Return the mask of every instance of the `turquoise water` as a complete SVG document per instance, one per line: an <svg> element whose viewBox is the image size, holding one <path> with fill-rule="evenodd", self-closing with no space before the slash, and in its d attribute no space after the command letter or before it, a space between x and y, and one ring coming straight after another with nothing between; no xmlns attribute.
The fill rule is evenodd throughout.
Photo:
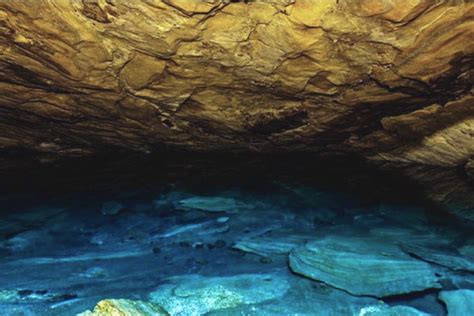
<svg viewBox="0 0 474 316"><path fill-rule="evenodd" d="M220 157L212 160L202 156L141 159L131 158L35 163L5 162L1 184L0 207L0 315L73 315L93 308L98 301L110 298L150 301L163 307L172 315L364 315L376 307L382 315L389 315L389 307L404 306L400 315L416 315L410 307L431 315L447 315L446 303L439 299L440 294L460 289L474 290L474 233L471 222L422 197L421 191L412 181L381 172L353 159L277 158Z"/></svg>

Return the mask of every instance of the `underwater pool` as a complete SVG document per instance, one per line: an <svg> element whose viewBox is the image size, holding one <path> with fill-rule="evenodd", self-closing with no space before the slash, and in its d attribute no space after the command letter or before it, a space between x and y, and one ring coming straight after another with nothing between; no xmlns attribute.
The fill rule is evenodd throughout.
<svg viewBox="0 0 474 316"><path fill-rule="evenodd" d="M113 309L129 310L127 315L445 315L474 315L474 221L467 215L472 208L461 200L456 207L463 208L462 216L438 203L432 203L414 181L382 172L352 158L224 157L187 156L148 158L105 158L93 161L79 160L46 163L3 161L0 197L0 315L109 315Z"/></svg>

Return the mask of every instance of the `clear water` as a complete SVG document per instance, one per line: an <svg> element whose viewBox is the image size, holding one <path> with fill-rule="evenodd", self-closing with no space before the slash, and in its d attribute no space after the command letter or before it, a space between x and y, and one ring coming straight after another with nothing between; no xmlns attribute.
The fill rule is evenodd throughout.
<svg viewBox="0 0 474 316"><path fill-rule="evenodd" d="M40 164L5 162L2 174L0 204L0 315L72 315L92 308L98 301L108 298L123 298L148 301L150 293L169 281L171 276L196 275L207 277L252 274L281 276L289 283L289 289L282 297L210 312L214 315L353 315L362 308L382 301L390 306L405 305L433 315L446 315L446 307L438 298L439 290L474 289L474 274L464 269L455 269L415 253L409 255L430 264L437 272L442 288L391 296L380 299L369 296L351 295L347 291L293 273L289 267L287 253L253 253L235 249L235 245L244 240L256 240L268 248L273 242L293 240L301 237L301 244L331 236L343 236L349 239L363 237L378 242L407 248L416 245L440 254L454 255L469 261L470 257L458 251L474 244L474 233L470 222L448 213L442 207L425 200L413 182L383 173L354 160L302 158L262 158L222 157L213 160L201 156L140 159L104 159L97 161L74 160L61 163ZM212 210L204 210L185 204L195 197L212 200Z"/></svg>

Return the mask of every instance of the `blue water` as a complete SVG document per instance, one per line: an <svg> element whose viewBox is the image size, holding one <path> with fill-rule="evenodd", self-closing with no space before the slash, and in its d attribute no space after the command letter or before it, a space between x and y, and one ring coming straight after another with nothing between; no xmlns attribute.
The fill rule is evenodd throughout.
<svg viewBox="0 0 474 316"><path fill-rule="evenodd" d="M381 298L353 295L342 289L293 273L288 265L288 255L250 253L234 247L240 240L285 240L294 236L305 236L300 244L328 236L369 237L383 243L407 246L420 245L441 254L454 254L469 261L473 259L458 251L474 244L474 231L469 221L445 210L442 205L430 202L410 180L394 177L357 161L275 158L255 159L234 157L211 160L203 156L145 160L106 158L92 161L76 160L63 162L16 164L12 162L3 172L0 196L0 315L72 315L93 308L98 301L109 298L123 298L147 301L151 292L168 282L168 277L194 274L206 277L246 274L266 274L283 275L292 286L284 297L251 306L245 305L226 310L214 311L214 315L259 315L258 306L264 306L267 315L347 315L339 306L354 306L354 311L381 300L389 306L405 305L433 315L446 315L446 306L437 298L440 290L474 289L474 273L447 267L437 262L429 262L439 275L442 288ZM196 208L196 201L208 205L213 210ZM425 262L426 258L410 254Z"/></svg>

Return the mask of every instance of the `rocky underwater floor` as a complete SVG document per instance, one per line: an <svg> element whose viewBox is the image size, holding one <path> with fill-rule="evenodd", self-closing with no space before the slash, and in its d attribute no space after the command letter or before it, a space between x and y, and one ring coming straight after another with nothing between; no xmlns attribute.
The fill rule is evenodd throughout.
<svg viewBox="0 0 474 316"><path fill-rule="evenodd" d="M350 315L370 316L391 315L474 315L474 212L471 206L451 200L449 209L426 198L421 189L410 180L377 170L353 159L341 158L324 159L223 157L216 160L187 156L144 160L133 158L39 163L2 160L0 198L0 315Z"/></svg>

